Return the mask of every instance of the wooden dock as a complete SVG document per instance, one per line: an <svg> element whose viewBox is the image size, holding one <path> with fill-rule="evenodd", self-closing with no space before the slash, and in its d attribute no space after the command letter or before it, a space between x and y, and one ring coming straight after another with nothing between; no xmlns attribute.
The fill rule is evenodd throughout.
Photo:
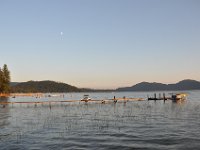
<svg viewBox="0 0 200 150"><path fill-rule="evenodd" d="M163 93L163 97L162 98L160 93L158 98L155 92L154 94L154 97L149 97L148 95L148 100L155 100L153 101L161 100L165 100L163 101L167 100L169 99L165 96L165 93Z"/></svg>
<svg viewBox="0 0 200 150"><path fill-rule="evenodd" d="M70 103L74 102L81 103L88 103L92 102L101 103L112 103L121 102L136 101L141 101L145 99L141 98L117 98L115 99L111 99L95 100L67 100L51 101L32 101L16 102L11 102L3 101L5 102L0 102L0 105L18 104L47 104L62 103Z"/></svg>
<svg viewBox="0 0 200 150"><path fill-rule="evenodd" d="M154 97L148 97L148 100L155 100L153 101L161 100L165 100L163 101L169 100L176 101L181 100L185 100L187 95L186 93L182 93L174 94L172 92L171 96L172 95L171 97L166 97L164 92L162 98L160 93L158 98L156 95L156 93L154 93Z"/></svg>

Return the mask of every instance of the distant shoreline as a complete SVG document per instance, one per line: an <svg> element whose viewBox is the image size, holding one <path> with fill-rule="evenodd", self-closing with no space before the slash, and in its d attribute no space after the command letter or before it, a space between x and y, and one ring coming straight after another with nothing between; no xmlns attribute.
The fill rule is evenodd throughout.
<svg viewBox="0 0 200 150"><path fill-rule="evenodd" d="M10 94L11 93L65 93L76 92L74 93L81 92L147 92L166 91L177 91L196 90L200 90L200 83L199 81L187 79L188 80L183 80L177 83L173 84L166 84L153 82L153 83L146 82L142 82L137 84L130 87L123 87L115 89L98 89L80 88L64 83L52 81L46 80L48 81L32 81L17 83L15 82L10 84L11 88Z"/></svg>

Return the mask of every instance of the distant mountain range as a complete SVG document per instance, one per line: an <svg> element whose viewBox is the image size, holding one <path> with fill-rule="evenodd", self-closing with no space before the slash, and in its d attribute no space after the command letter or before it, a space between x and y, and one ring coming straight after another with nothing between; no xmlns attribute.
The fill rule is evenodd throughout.
<svg viewBox="0 0 200 150"><path fill-rule="evenodd" d="M45 93L52 92L80 92L84 89L80 89L74 86L73 86L63 83L52 81L30 81L26 82L20 82L22 83L15 82L11 82L11 92L16 93L25 93L34 92L32 93L39 92Z"/></svg>
<svg viewBox="0 0 200 150"><path fill-rule="evenodd" d="M52 81L47 80L45 81L37 81L19 82L11 82L10 84L11 88L11 92L14 93L35 93L39 92L44 93L51 93L55 92L59 93L70 92L101 92L114 91L112 90L100 90L85 88L79 88L65 83Z"/></svg>
<svg viewBox="0 0 200 150"><path fill-rule="evenodd" d="M116 91L156 91L173 90L195 90L200 89L200 83L199 81L187 79L188 80L183 80L177 83L173 84L166 84L153 82L153 83L146 82L142 82L130 87L124 87L116 89Z"/></svg>
<svg viewBox="0 0 200 150"><path fill-rule="evenodd" d="M200 82L198 81L187 79L189 80L183 80L177 83L173 84L166 84L153 82L153 83L146 82L142 82L137 84L130 87L126 87L118 88L115 90L98 90L94 89L80 88L64 83L52 81L38 81L18 82L11 82L11 92L15 93L19 93L38 92L46 93L57 92L61 92L59 93L66 92L100 92L119 91L156 91L175 90L200 90Z"/></svg>

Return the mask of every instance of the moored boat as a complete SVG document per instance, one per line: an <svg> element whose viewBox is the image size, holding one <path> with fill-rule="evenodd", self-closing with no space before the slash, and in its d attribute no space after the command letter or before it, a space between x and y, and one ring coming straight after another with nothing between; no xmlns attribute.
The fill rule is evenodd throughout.
<svg viewBox="0 0 200 150"><path fill-rule="evenodd" d="M82 100L81 98L81 101L89 102L88 101L92 99L88 97L90 96L89 95L84 95Z"/></svg>
<svg viewBox="0 0 200 150"><path fill-rule="evenodd" d="M175 101L186 100L186 98L187 94L183 93L178 93L176 94L172 94L171 99L173 101Z"/></svg>

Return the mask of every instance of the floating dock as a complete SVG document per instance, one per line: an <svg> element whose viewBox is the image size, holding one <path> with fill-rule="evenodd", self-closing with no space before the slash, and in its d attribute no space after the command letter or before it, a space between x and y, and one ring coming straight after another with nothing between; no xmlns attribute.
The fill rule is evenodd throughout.
<svg viewBox="0 0 200 150"><path fill-rule="evenodd" d="M62 103L70 103L74 102L83 103L88 103L92 102L101 103L109 103L113 102L111 103L115 102L113 103L119 102L123 102L125 103L129 101L141 101L145 99L142 98L114 98L116 99L111 99L95 100L96 99L92 100L93 99L89 100L63 100L55 101L57 100L53 101L52 100L50 101L32 101L16 102L10 102L8 101L0 102L0 105L18 104L47 104Z"/></svg>
<svg viewBox="0 0 200 150"><path fill-rule="evenodd" d="M182 100L186 100L186 98L187 94L185 93L179 93L175 94L171 93L171 97L166 97L164 92L163 94L163 96L162 98L160 93L158 99L155 92L154 95L154 97L149 97L148 95L148 100L154 100L155 101L160 100L164 100L164 101L168 100L177 101Z"/></svg>
<svg viewBox="0 0 200 150"><path fill-rule="evenodd" d="M158 98L155 92L154 94L154 97L149 97L148 95L148 100L155 100L153 101L160 100L167 100L171 98L165 96L165 93L163 93L163 97L162 98L160 93Z"/></svg>

